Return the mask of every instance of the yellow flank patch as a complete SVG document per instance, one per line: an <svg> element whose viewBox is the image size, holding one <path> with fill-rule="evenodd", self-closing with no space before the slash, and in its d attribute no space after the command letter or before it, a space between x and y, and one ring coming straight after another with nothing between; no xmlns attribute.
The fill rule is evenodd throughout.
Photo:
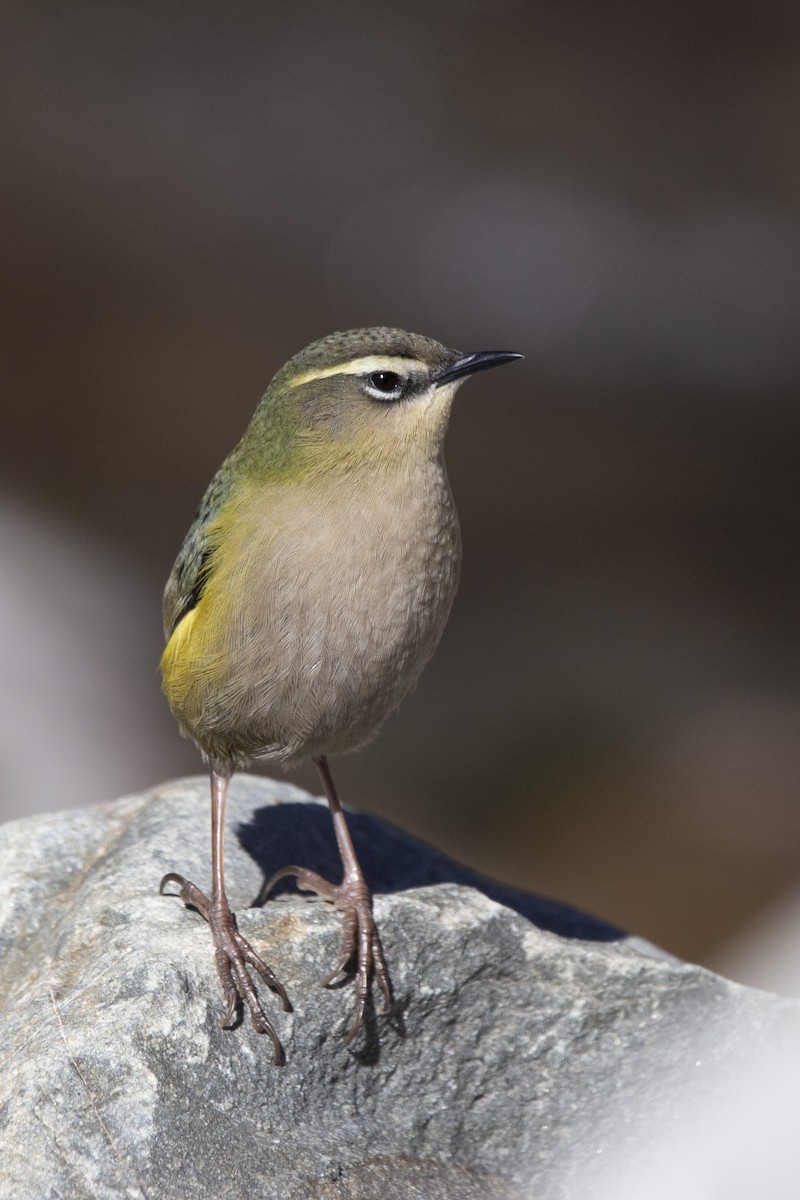
<svg viewBox="0 0 800 1200"><path fill-rule="evenodd" d="M263 528L263 510L256 506L246 511L260 492L244 487L239 490L236 502L228 504L209 528L209 541L224 544L226 553L215 552L203 592L196 605L179 621L167 643L160 662L164 690L171 708L180 721L188 726L201 722L208 706L223 686L227 675L230 651L238 613L249 593L247 578L248 565L263 556L264 548L275 533L274 527Z"/></svg>
<svg viewBox="0 0 800 1200"><path fill-rule="evenodd" d="M198 609L196 605L183 616L174 629L165 648L161 662L163 670L164 662L167 657L180 656L182 645L189 636L192 627L197 617Z"/></svg>
<svg viewBox="0 0 800 1200"><path fill-rule="evenodd" d="M193 665L189 648L191 632L197 618L199 606L195 606L183 617L173 631L163 653L160 663L164 690L173 706L173 699L178 705L189 687L193 674Z"/></svg>
<svg viewBox="0 0 800 1200"><path fill-rule="evenodd" d="M206 596L177 625L165 649L160 663L164 692L173 711L180 721L190 724L200 718L209 696L215 691L224 672L224 644L219 637L219 629L210 619Z"/></svg>
<svg viewBox="0 0 800 1200"><path fill-rule="evenodd" d="M400 356L364 356L326 368L322 368L301 373L290 381L289 386L294 388L315 380L341 375L359 375L382 371L386 371L407 374L414 371L426 372L429 368L425 363L411 358Z"/></svg>

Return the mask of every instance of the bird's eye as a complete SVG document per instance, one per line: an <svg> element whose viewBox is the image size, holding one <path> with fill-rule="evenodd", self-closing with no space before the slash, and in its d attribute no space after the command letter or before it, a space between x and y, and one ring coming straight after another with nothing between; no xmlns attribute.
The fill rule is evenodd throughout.
<svg viewBox="0 0 800 1200"><path fill-rule="evenodd" d="M373 372L369 377L370 385L376 390L384 394L388 394L397 390L401 383L400 376L396 373L388 371Z"/></svg>
<svg viewBox="0 0 800 1200"><path fill-rule="evenodd" d="M365 380L366 390L373 397L382 401L392 401L400 398L403 390L403 379L398 373L390 371L376 371L368 375Z"/></svg>

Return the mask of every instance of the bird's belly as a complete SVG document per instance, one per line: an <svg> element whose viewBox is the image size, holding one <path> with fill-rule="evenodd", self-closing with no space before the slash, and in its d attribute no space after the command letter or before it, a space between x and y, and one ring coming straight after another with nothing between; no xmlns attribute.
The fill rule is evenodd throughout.
<svg viewBox="0 0 800 1200"><path fill-rule="evenodd" d="M224 677L206 709L213 757L225 749L234 764L254 757L287 763L304 757L353 749L369 740L418 679L441 637L457 586L460 549L457 520L443 475L434 495L403 494L401 501L387 493L355 497L352 504L293 506L276 526L260 553L250 553L234 591L241 601L225 625Z"/></svg>

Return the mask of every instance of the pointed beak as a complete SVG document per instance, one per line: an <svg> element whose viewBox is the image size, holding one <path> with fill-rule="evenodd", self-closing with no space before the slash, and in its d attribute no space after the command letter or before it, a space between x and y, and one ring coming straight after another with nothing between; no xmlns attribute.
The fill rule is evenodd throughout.
<svg viewBox="0 0 800 1200"><path fill-rule="evenodd" d="M494 367L524 357L521 353L505 351L486 351L464 355L442 371L434 378L437 387L474 373Z"/></svg>

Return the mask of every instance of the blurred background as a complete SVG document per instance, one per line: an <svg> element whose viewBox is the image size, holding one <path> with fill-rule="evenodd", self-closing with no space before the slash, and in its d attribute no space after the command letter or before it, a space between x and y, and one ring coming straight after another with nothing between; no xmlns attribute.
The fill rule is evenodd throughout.
<svg viewBox="0 0 800 1200"><path fill-rule="evenodd" d="M487 873L595 912L682 955L767 987L800 992L800 716L798 502L800 498L800 9L788 0L549 2L402 0L394 5L267 2L23 3L0 4L0 243L3 409L0 443L0 816L7 818L108 799L202 767L197 751L181 739L158 689L161 589L205 484L242 431L272 373L304 344L337 328L399 324L465 349L520 349L526 363L475 378L459 395L448 440L448 462L466 547L462 587L442 647L415 694L369 750L334 764L345 802L383 815ZM292 777L318 790L312 771Z"/></svg>

